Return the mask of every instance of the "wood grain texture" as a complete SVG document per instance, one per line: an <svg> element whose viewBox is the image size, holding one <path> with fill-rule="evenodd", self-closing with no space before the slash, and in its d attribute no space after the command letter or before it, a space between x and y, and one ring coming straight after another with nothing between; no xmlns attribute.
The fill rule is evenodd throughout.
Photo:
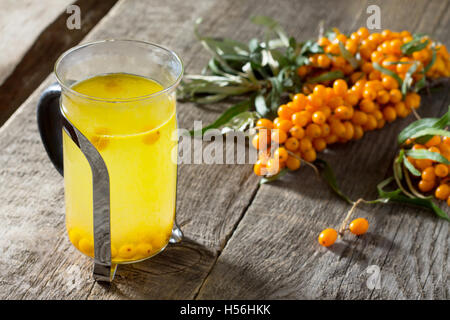
<svg viewBox="0 0 450 320"><path fill-rule="evenodd" d="M61 53L80 42L85 36L107 12L117 0L105 0L100 2L93 0L55 0L33 1L26 0L16 1L5 0L0 5L0 127L9 117L42 82L53 69L54 62ZM81 29L69 30L66 25L66 21L70 15L65 10L69 4L77 5L81 12Z"/></svg>
<svg viewBox="0 0 450 320"><path fill-rule="evenodd" d="M13 299L135 299L302 298L378 299L383 298L448 298L449 225L428 212L398 205L369 207L363 205L356 215L370 218L372 232L358 239L348 236L328 250L317 246L316 238L322 228L338 225L349 208L339 199L307 168L286 176L280 181L260 187L249 165L182 165L179 171L178 220L187 237L181 244L172 246L156 257L144 262L120 267L114 283L106 287L94 283L91 277L91 262L75 250L69 242L65 233L62 179L51 165L40 142L35 121L35 105L42 90L54 80L50 75L0 130L0 264L0 298ZM157 42L176 51L182 56L188 73L200 72L208 56L192 34L193 23L198 16L205 19L200 29L209 34L247 40L256 35L263 36L261 29L251 24L248 18L256 13L274 17L293 35L300 39L315 37L318 31L318 22L323 19L328 27L335 26L347 32L365 24L367 3L358 1L339 1L339 6L331 8L330 1L319 0L311 1L191 1L177 0L164 3L154 0L120 0L83 41L111 38L131 38ZM395 152L395 137L401 128L413 119L409 118L366 135L363 140L333 147L322 156L333 165L344 191L354 197L372 198L376 196L375 184L390 174L390 164ZM448 1L377 1L382 10L382 27L427 32L450 44L446 32L449 26ZM179 119L181 127L191 128L194 120L212 121L227 104L217 104L200 110L190 103L179 104ZM450 101L447 90L424 100L420 113L424 116L441 114ZM382 289L372 291L366 288L366 267L373 264L381 267Z"/></svg>
<svg viewBox="0 0 450 320"><path fill-rule="evenodd" d="M348 235L329 249L321 248L317 243L317 235L326 227L338 227L349 209L348 205L336 198L308 167L299 172L285 176L281 181L261 187L251 205L221 255L198 295L199 299L218 298L260 299L264 298L287 299L449 299L449 222L437 219L431 212L399 205L362 206L355 215L369 218L371 232L360 238ZM332 164L344 192L356 200L361 197L368 199L376 198L375 185L391 174L391 164L396 151L395 143L398 132L414 119L410 117L387 126L380 131L369 133L360 141L334 147L320 156ZM416 2L394 1L379 3L382 12L382 27L441 35L439 39L449 46L450 40L445 34L449 27L448 2L440 1ZM347 32L365 24L367 4L361 4L361 10L355 15L351 8L343 5L324 13L325 2L313 1L303 12L304 2L291 10L292 17L284 17L283 21L293 21L284 25L291 33L303 26L306 38L314 36L316 26L306 26L304 22L311 11L326 18L327 25L337 25ZM447 86L438 94L424 98L419 113L423 116L438 116L445 112L450 102ZM381 289L369 290L366 285L369 274L365 271L371 264L381 267ZM300 15L296 20L294 14ZM443 208L448 211L444 203Z"/></svg>

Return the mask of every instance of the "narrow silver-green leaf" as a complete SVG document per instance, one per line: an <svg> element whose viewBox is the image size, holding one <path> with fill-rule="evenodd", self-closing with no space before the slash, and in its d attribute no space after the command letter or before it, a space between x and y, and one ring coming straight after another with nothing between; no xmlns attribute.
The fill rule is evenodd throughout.
<svg viewBox="0 0 450 320"><path fill-rule="evenodd" d="M450 161L449 161L443 156L439 153L421 149L418 150L410 150L406 152L406 155L411 157L415 159L429 159L437 162L442 163L449 165L450 165Z"/></svg>

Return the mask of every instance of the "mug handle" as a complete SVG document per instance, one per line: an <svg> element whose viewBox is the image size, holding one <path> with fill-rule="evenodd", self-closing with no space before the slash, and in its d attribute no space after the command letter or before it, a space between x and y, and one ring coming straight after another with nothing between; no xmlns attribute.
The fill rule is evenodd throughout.
<svg viewBox="0 0 450 320"><path fill-rule="evenodd" d="M37 104L37 119L38 127L42 142L49 157L58 172L63 176L63 159L62 136L62 117L60 109L60 104L61 88L58 83L54 83L43 92Z"/></svg>

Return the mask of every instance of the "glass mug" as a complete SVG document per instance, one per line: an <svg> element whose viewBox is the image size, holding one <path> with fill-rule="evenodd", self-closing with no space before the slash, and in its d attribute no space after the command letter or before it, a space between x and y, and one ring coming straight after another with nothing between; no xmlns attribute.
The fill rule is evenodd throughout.
<svg viewBox="0 0 450 320"><path fill-rule="evenodd" d="M182 77L183 67L181 60L174 52L152 43L128 40L107 40L77 46L64 53L54 65L57 82L44 91L39 101L37 110L38 126L45 149L56 168L64 176L66 217L66 225L70 241L79 251L94 259L94 278L99 281L112 281L118 264L137 262L148 258L162 251L169 242L175 243L181 240L182 234L175 221L177 164L173 157L177 150L177 141L174 134L177 128L175 90Z"/></svg>

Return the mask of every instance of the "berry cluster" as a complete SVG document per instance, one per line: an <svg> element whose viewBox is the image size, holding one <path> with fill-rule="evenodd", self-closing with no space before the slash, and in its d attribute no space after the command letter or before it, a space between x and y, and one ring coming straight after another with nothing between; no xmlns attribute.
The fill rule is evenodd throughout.
<svg viewBox="0 0 450 320"><path fill-rule="evenodd" d="M298 68L296 72L304 83L302 93L295 94L289 102L280 106L277 111L277 117L272 120L263 118L259 119L256 125L259 130L252 140L253 146L259 150L259 158L253 167L256 175L275 175L284 167L295 171L301 166L301 160L312 162L316 160L317 153L334 143L361 139L365 132L383 128L385 124L407 116L420 106L420 95L413 91L405 92L401 86L403 81L408 82L409 88L426 76L433 78L450 76L450 58L445 46L431 42L427 37L421 37L419 41L407 31L393 32L386 30L381 33L370 34L366 28L361 28L347 37L335 28L333 41L324 36L317 41L323 49L323 53L309 55L309 63ZM326 80L316 84L309 81L331 71L338 71L345 75L346 79ZM404 44L416 43L411 53L405 53Z"/></svg>

